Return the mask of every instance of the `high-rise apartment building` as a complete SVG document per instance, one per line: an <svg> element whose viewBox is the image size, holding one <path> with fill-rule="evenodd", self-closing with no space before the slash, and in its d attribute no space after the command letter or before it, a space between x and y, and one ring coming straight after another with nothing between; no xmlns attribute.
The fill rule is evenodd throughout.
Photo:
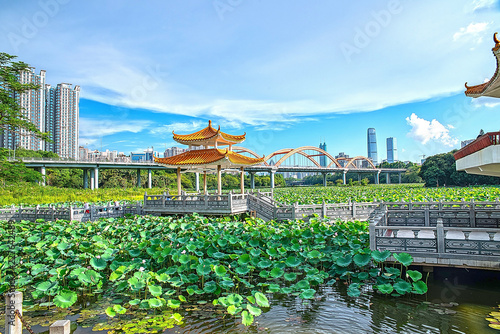
<svg viewBox="0 0 500 334"><path fill-rule="evenodd" d="M33 83L40 87L35 90L30 90L15 97L23 110L24 116L36 126L41 132L49 132L53 142L49 143L37 138L27 131L22 129L14 131L5 130L0 136L0 147L12 149L19 148L23 148L31 150L42 150L51 151L57 153L60 157L78 159L79 119L79 99L80 87L65 83L59 84L55 87L46 84L46 72L41 69L40 74L36 74L34 68L29 68L19 75L19 82L23 84Z"/></svg>
<svg viewBox="0 0 500 334"><path fill-rule="evenodd" d="M377 149L376 132L374 128L368 128L367 135L368 159L369 157L375 165L378 161L377 153Z"/></svg>
<svg viewBox="0 0 500 334"><path fill-rule="evenodd" d="M389 163L393 163L397 161L398 161L397 146L397 142L396 138L390 137L386 139L387 153L387 162Z"/></svg>
<svg viewBox="0 0 500 334"><path fill-rule="evenodd" d="M45 150L55 152L61 157L77 159L78 155L79 123L79 102L80 86L73 87L70 83L62 83L53 88L47 84L45 88L46 94L46 103L45 118L46 120L44 132L50 132L53 143L45 142Z"/></svg>
<svg viewBox="0 0 500 334"><path fill-rule="evenodd" d="M320 164L322 167L326 167L327 165L327 160L325 155L321 155L320 158ZM319 148L327 152L327 146L325 141L322 145L322 143L319 144Z"/></svg>

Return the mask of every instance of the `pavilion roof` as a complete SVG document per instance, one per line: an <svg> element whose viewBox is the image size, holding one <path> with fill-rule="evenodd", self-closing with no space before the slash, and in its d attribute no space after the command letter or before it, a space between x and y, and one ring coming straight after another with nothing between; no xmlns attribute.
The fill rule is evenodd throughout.
<svg viewBox="0 0 500 334"><path fill-rule="evenodd" d="M222 149L212 148L213 149L191 150L175 156L164 158L155 158L155 162L175 167L182 167L205 166L211 165L214 166L218 165L231 166L249 166L258 164L264 162L264 158L254 158L245 156L226 149Z"/></svg>
<svg viewBox="0 0 500 334"><path fill-rule="evenodd" d="M246 133L242 135L232 135L225 133L220 130L220 126L216 129L212 127L210 120L208 127L198 131L191 134L182 135L176 134L172 131L174 140L182 144L191 145L203 145L209 142L214 143L216 142L225 145L240 143L245 140Z"/></svg>
<svg viewBox="0 0 500 334"><path fill-rule="evenodd" d="M491 79L485 83L473 86L469 86L465 83L466 90L464 95L475 98L477 97L484 96L495 97L500 98L500 41L497 37L497 33L495 33L493 38L494 38L495 45L492 50L496 58L497 63L497 67L495 72Z"/></svg>

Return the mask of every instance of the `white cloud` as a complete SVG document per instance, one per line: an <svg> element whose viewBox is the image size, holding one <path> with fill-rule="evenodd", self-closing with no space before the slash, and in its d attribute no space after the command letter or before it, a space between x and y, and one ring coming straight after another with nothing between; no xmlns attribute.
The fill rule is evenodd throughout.
<svg viewBox="0 0 500 334"><path fill-rule="evenodd" d="M453 40L456 41L464 36L476 36L481 32L485 31L490 23L485 22L481 22L479 23L470 23L467 27L463 27L457 32L453 35ZM477 41L479 44L482 40L482 39L481 36Z"/></svg>
<svg viewBox="0 0 500 334"><path fill-rule="evenodd" d="M181 134L185 132L191 133L196 131L204 127L208 126L208 122L200 121L193 121L191 122L178 122L165 125L151 129L150 133L154 135L160 135L172 136L172 131L177 131L175 132ZM213 127L216 127L215 124L212 124Z"/></svg>
<svg viewBox="0 0 500 334"><path fill-rule="evenodd" d="M99 138L105 136L111 135L122 132L128 132L137 133L142 131L151 125L153 122L144 120L124 121L120 121L107 119L98 119L80 118L79 122L80 124L80 136L90 138L95 137Z"/></svg>
<svg viewBox="0 0 500 334"><path fill-rule="evenodd" d="M437 142L449 147L453 147L459 142L457 138L451 137L447 128L438 121L434 119L430 121L420 118L414 113L412 113L411 116L406 118L407 123L413 127L407 135L417 141L424 145L431 140L435 140Z"/></svg>
<svg viewBox="0 0 500 334"><path fill-rule="evenodd" d="M472 11L476 11L477 10L490 8L494 6L496 4L497 0L474 0L472 3Z"/></svg>

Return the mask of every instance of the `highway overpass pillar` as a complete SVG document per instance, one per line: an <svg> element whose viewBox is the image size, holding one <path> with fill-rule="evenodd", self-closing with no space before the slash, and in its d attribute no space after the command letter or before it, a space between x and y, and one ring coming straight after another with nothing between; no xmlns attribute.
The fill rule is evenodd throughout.
<svg viewBox="0 0 500 334"><path fill-rule="evenodd" d="M200 183L199 174L197 171L195 174L195 178L196 192L198 193L200 190Z"/></svg>
<svg viewBox="0 0 500 334"><path fill-rule="evenodd" d="M83 169L83 185L84 189L88 189L88 171L87 169Z"/></svg>
<svg viewBox="0 0 500 334"><path fill-rule="evenodd" d="M322 173L323 179L323 186L326 187L327 185L327 173Z"/></svg>
<svg viewBox="0 0 500 334"><path fill-rule="evenodd" d="M399 184L401 184L402 178L401 173L402 172L398 173L399 180Z"/></svg>
<svg viewBox="0 0 500 334"><path fill-rule="evenodd" d="M148 169L148 188L151 189L152 187L152 170L150 169Z"/></svg>
<svg viewBox="0 0 500 334"><path fill-rule="evenodd" d="M379 170L378 170L375 176L375 184L379 184L380 180L379 176L380 176L381 171Z"/></svg>
<svg viewBox="0 0 500 334"><path fill-rule="evenodd" d="M141 180L140 169L137 169L137 178L136 185L139 189L141 186Z"/></svg>
<svg viewBox="0 0 500 334"><path fill-rule="evenodd" d="M95 169L90 169L90 187L92 191L95 187Z"/></svg>
<svg viewBox="0 0 500 334"><path fill-rule="evenodd" d="M358 173L358 182L361 182L361 173Z"/></svg>
<svg viewBox="0 0 500 334"><path fill-rule="evenodd" d="M255 172L250 172L250 179L251 185L251 189L255 189Z"/></svg>
<svg viewBox="0 0 500 334"><path fill-rule="evenodd" d="M386 184L390 184L391 183L390 178L390 174L388 171L386 174Z"/></svg>
<svg viewBox="0 0 500 334"><path fill-rule="evenodd" d="M273 171L268 172L270 173L270 186L272 190L275 186L274 180L274 176L275 172Z"/></svg>
<svg viewBox="0 0 500 334"><path fill-rule="evenodd" d="M344 170L343 173L343 183L345 186L346 182L346 178L347 170Z"/></svg>
<svg viewBox="0 0 500 334"><path fill-rule="evenodd" d="M46 170L45 166L42 166L41 169L42 179L41 184L42 186L46 186Z"/></svg>
<svg viewBox="0 0 500 334"><path fill-rule="evenodd" d="M94 189L98 189L99 187L99 169L96 167L94 170L95 180L95 184Z"/></svg>

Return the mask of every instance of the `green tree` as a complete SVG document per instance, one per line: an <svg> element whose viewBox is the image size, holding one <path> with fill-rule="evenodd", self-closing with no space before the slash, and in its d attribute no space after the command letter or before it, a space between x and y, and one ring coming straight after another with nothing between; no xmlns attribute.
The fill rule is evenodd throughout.
<svg viewBox="0 0 500 334"><path fill-rule="evenodd" d="M17 57L2 52L0 55L0 132L9 131L12 133L20 133L21 130L25 130L36 137L49 141L49 133L43 133L27 118L18 102L20 95L34 89L39 89L39 85L29 84L23 84L19 82L19 75L28 68L29 65L23 62L12 61Z"/></svg>

